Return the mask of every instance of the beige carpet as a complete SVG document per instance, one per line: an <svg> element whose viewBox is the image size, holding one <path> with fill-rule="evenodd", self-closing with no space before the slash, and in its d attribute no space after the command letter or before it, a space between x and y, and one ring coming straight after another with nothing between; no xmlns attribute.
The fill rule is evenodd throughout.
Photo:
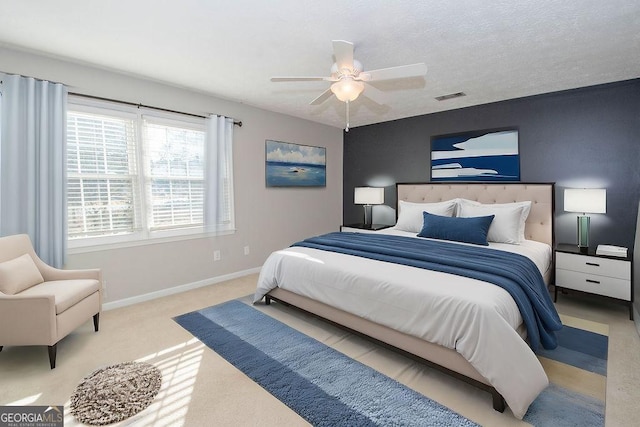
<svg viewBox="0 0 640 427"><path fill-rule="evenodd" d="M94 333L90 321L63 340L58 346L57 368L50 371L46 349L42 347L5 347L0 354L0 405L65 405L65 426L78 425L69 412L69 398L81 379L98 368L115 363L138 360L153 363L163 372L163 385L154 403L140 414L119 424L141 426L200 426L204 425L263 426L289 426L308 425L300 417L195 339L172 320L173 316L251 294L258 276L253 275L212 286L103 313L100 332ZM514 418L508 410L503 415L492 410L490 395L460 382L300 313L274 304L270 307L258 306L261 310L434 399L482 425L493 426L509 426L526 425ZM606 388L606 426L635 426L640 414L640 339L625 307L588 298L574 298L562 295L559 299L558 310L564 315L609 325L609 358Z"/></svg>

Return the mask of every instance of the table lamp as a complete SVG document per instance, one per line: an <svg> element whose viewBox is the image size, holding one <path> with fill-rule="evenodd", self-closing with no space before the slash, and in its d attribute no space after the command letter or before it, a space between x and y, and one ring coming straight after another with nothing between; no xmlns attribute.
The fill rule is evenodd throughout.
<svg viewBox="0 0 640 427"><path fill-rule="evenodd" d="M384 204L384 188L366 187L356 187L354 194L354 203L364 205L364 225L370 227L372 224L372 205Z"/></svg>
<svg viewBox="0 0 640 427"><path fill-rule="evenodd" d="M578 246L582 252L587 252L589 245L589 237L590 217L585 214L590 213L606 213L606 189L565 189L564 194L564 210L567 212L577 212L582 214L577 216L578 236Z"/></svg>

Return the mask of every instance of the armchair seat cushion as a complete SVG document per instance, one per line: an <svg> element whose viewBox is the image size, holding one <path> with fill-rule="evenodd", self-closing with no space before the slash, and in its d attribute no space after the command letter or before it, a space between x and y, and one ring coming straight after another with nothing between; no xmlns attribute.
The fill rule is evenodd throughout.
<svg viewBox="0 0 640 427"><path fill-rule="evenodd" d="M100 281L92 279L74 279L72 280L67 280L47 281L31 287L20 293L20 295L29 296L44 296L53 295L55 299L56 314L58 315L81 301L85 298L95 293L100 291L101 286Z"/></svg>

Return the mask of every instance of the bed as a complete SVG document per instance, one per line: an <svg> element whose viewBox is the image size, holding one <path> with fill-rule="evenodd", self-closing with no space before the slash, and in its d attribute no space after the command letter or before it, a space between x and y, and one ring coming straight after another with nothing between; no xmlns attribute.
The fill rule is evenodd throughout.
<svg viewBox="0 0 640 427"><path fill-rule="evenodd" d="M262 268L254 299L256 303L264 298L267 305L273 300L293 306L366 336L488 391L493 395L493 407L502 413L507 403L516 417L522 418L530 404L548 384L547 376L530 346L532 339L528 335L518 305L505 289L475 278L464 277L444 271L434 271L311 247L296 246L272 253ZM530 202L530 209L520 231L524 239L517 244L491 243L489 250L511 251L530 258L547 285L552 280L554 185L550 183L437 183L415 184L396 184L399 211L406 213L398 218L396 226L366 238L376 240L381 233L399 241L433 240L416 238L416 233L399 226L406 220L409 207L445 204L460 198L470 200L484 208L488 205ZM352 232L334 238L347 239ZM454 246L477 246L444 242Z"/></svg>

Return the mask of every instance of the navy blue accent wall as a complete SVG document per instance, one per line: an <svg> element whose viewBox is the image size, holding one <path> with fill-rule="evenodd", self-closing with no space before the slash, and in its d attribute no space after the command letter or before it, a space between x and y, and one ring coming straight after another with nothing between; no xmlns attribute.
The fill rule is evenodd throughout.
<svg viewBox="0 0 640 427"><path fill-rule="evenodd" d="M344 207L343 220L345 224L362 222L363 207L353 204L353 188L359 186L385 186L385 206L374 206L374 222L393 224L395 220L395 182L428 182L430 178L430 136L490 128L519 127L521 182L556 182L556 242L576 243L576 214L563 212L563 188L607 188L607 214L591 214L591 243L623 245L632 248L640 193L640 79L627 81L517 99L425 115L351 129L344 137Z"/></svg>

